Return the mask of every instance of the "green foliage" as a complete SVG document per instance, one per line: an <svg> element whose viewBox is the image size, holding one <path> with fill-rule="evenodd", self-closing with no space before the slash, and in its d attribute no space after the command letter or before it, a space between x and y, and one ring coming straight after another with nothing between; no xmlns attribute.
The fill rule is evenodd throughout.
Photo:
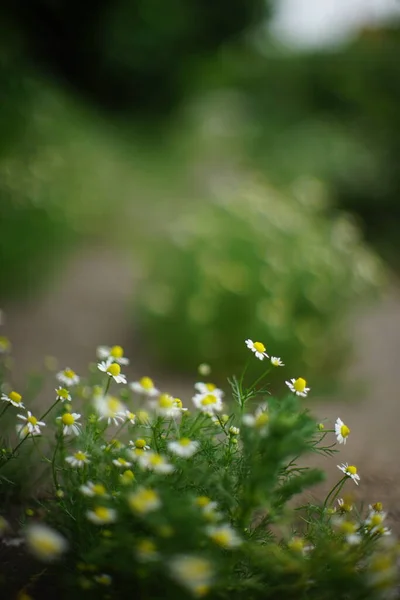
<svg viewBox="0 0 400 600"><path fill-rule="evenodd" d="M194 372L197 365L204 361L212 364L219 372L228 373L241 364L244 340L248 338L266 340L268 353L272 347L277 356L284 356L291 365L292 373L305 373L320 385L324 378L334 379L340 366L347 358L348 345L340 326L354 302L369 295L382 280L382 267L378 259L361 241L358 229L346 215L326 208L319 186L312 185L298 186L297 195L279 193L273 189L255 185L245 181L233 191L220 192L220 197L213 202L199 203L184 212L152 240L147 266L138 290L139 323L148 351L165 364L175 368Z"/></svg>
<svg viewBox="0 0 400 600"><path fill-rule="evenodd" d="M19 449L30 447L50 469L52 477L46 495L38 496L20 519L28 550L40 561L47 563L44 570L35 561L19 584L20 592L41 595L49 584L66 598L129 598L134 588L137 598L167 598L254 599L377 600L392 592L398 579L395 568L398 552L384 523L385 515L380 504L371 505L367 516L345 501L335 502L344 486L357 476L356 466L348 466L321 506L309 503L295 510L287 503L324 478L321 471L298 465L311 453L334 454L333 429L321 430L295 393L265 400L265 389L259 384L269 376L269 366L254 382L244 371L240 377L232 379L232 397L227 396L225 406L230 414L222 414L224 392L211 384L196 383L193 399L195 410L188 411L179 399L158 392L149 378L133 384L134 395L106 374L104 382L94 368L85 380L66 370L56 375L68 388L70 399L50 401L38 423L27 413L29 427L37 428L36 436L23 429L14 448L0 455L0 480L3 487L11 484L4 476L5 468L26 460ZM33 410L32 404L14 394L3 399L2 415ZM108 352L107 368L124 353L118 346ZM11 531L5 519L0 516L0 534L9 540ZM261 401L253 415L248 402ZM12 406L11 401L27 403L25 408ZM83 400L82 415L73 412ZM8 512L2 497L2 513ZM261 363L253 356L249 357L260 367ZM74 421L76 432L68 429ZM120 428L110 430L114 421Z"/></svg>

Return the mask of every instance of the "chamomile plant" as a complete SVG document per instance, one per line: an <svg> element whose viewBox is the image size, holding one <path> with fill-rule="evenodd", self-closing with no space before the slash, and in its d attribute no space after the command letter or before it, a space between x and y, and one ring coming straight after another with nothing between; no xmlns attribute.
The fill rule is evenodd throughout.
<svg viewBox="0 0 400 600"><path fill-rule="evenodd" d="M353 432L339 417L331 428L318 424L302 403L313 387L301 373L291 373L264 341L242 340L243 360L251 360L260 373L253 381L245 369L222 390L209 380L195 381L192 394L180 399L147 376L131 383L120 367L128 364L122 348L103 346L97 352L99 367L88 376L65 369L55 376L53 396L41 414L22 394L3 383L2 412L14 418L15 438L11 448L1 455L0 468L1 486L12 485L9 473L18 470L22 449L29 446L31 455L48 466L48 481L42 494L31 493L31 504L39 508L26 513L16 534L24 550L44 565L41 577L55 582L66 598L162 598L186 599L208 597L216 600L281 599L376 599L392 593L397 584L398 549L386 521L386 511L378 501L362 512L346 495L354 485L362 487L363 477L352 464L338 463L338 478L322 502L301 504L305 492L324 478L323 471L305 466L307 455L318 453L331 458L345 442L350 449ZM20 585L20 594L40 593L35 569ZM7 506L1 506L0 532L10 544L14 527L7 522ZM271 394L275 384L286 381L286 393L278 398ZM15 467L3 477L6 465Z"/></svg>

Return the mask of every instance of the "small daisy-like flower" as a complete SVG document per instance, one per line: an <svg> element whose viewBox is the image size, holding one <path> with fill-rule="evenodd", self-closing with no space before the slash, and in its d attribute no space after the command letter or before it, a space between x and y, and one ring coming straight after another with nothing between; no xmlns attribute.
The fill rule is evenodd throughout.
<svg viewBox="0 0 400 600"><path fill-rule="evenodd" d="M126 416L127 408L117 397L109 395L104 396L96 396L94 399L94 406L96 410L99 415L99 420L107 419L108 426L112 424L117 425L125 420Z"/></svg>
<svg viewBox="0 0 400 600"><path fill-rule="evenodd" d="M370 534L390 535L390 530L383 525L385 519L388 513L383 512L379 512L371 511L365 522L366 529Z"/></svg>
<svg viewBox="0 0 400 600"><path fill-rule="evenodd" d="M347 438L348 437L350 433L350 429L346 426L340 418L337 418L335 425L335 434L337 438L337 441L341 444L346 444Z"/></svg>
<svg viewBox="0 0 400 600"><path fill-rule="evenodd" d="M129 441L129 444L130 446L136 448L134 449L139 449L145 451L150 450L150 446L145 442L147 441L141 438L139 438L134 441Z"/></svg>
<svg viewBox="0 0 400 600"><path fill-rule="evenodd" d="M91 481L87 481L86 484L80 486L80 490L82 494L86 496L91 497L97 496L106 498L110 496L106 493L106 489L104 485L100 483L94 483Z"/></svg>
<svg viewBox="0 0 400 600"><path fill-rule="evenodd" d="M116 510L106 507L102 506L98 506L91 510L87 511L86 514L87 518L93 523L98 525L109 524L115 522L117 518L117 514Z"/></svg>
<svg viewBox="0 0 400 600"><path fill-rule="evenodd" d="M193 396L192 400L197 409L204 413L212 415L216 412L220 412L223 408L221 396L217 393L211 392L206 393L208 394L200 393Z"/></svg>
<svg viewBox="0 0 400 600"><path fill-rule="evenodd" d="M306 542L303 538L296 536L294 536L288 543L288 548L292 551L296 553L303 554L305 553Z"/></svg>
<svg viewBox="0 0 400 600"><path fill-rule="evenodd" d="M67 368L62 371L59 372L56 376L57 380L61 382L63 384L67 386L71 386L79 384L80 378L74 371L69 368Z"/></svg>
<svg viewBox="0 0 400 600"><path fill-rule="evenodd" d="M285 366L281 359L281 358L272 356L270 359L271 364L276 367L281 367Z"/></svg>
<svg viewBox="0 0 400 600"><path fill-rule="evenodd" d="M19 431L22 431L22 429L27 428L28 432L33 435L41 435L40 427L46 426L45 422L40 421L35 417L34 417L30 411L27 411L27 416L18 414L16 417L26 422L24 425L19 426Z"/></svg>
<svg viewBox="0 0 400 600"><path fill-rule="evenodd" d="M119 364L115 362L105 361L98 364L98 369L103 372L107 374L111 378L113 378L116 383L119 384L121 383L126 384L127 382L125 375L121 374L121 368Z"/></svg>
<svg viewBox="0 0 400 600"><path fill-rule="evenodd" d="M253 352L255 353L255 355L259 360L263 360L265 358L269 358L269 356L266 351L266 349L263 343L261 342L253 342L252 340L248 339L245 342L247 347Z"/></svg>
<svg viewBox="0 0 400 600"><path fill-rule="evenodd" d="M158 396L160 393L158 389L154 385L153 380L149 377L145 376L138 381L130 383L129 386L133 392L151 397Z"/></svg>
<svg viewBox="0 0 400 600"><path fill-rule="evenodd" d="M85 464L86 464L90 463L89 456L88 454L80 450L78 451L72 455L66 457L65 459L72 467L77 468L83 468Z"/></svg>
<svg viewBox="0 0 400 600"><path fill-rule="evenodd" d="M338 500L337 501L339 506L338 511L341 513L348 513L352 511L353 509L353 504L349 501L347 501L342 498L338 498Z"/></svg>
<svg viewBox="0 0 400 600"><path fill-rule="evenodd" d="M205 363L201 363L198 367L198 373L203 376L205 377L209 375L211 372L211 368L209 364Z"/></svg>
<svg viewBox="0 0 400 600"><path fill-rule="evenodd" d="M126 421L128 421L133 425L135 425L136 421L136 415L130 411L128 410L126 410L124 414L125 416Z"/></svg>
<svg viewBox="0 0 400 600"><path fill-rule="evenodd" d="M187 458L191 457L199 448L199 442L190 440L189 438L182 438L177 441L170 441L168 444L168 449L174 454L180 457Z"/></svg>
<svg viewBox="0 0 400 600"><path fill-rule="evenodd" d="M81 432L81 424L77 422L80 419L81 415L77 413L72 413L66 412L61 416L57 417L57 421L61 423L63 427L63 433L66 437L66 435L73 435L78 436Z"/></svg>
<svg viewBox="0 0 400 600"><path fill-rule="evenodd" d="M7 353L11 351L11 343L8 338L4 336L0 336L0 354L4 354Z"/></svg>
<svg viewBox="0 0 400 600"><path fill-rule="evenodd" d="M133 512L143 515L157 510L161 507L161 501L157 492L152 489L142 487L135 492L129 495L127 499L129 506Z"/></svg>
<svg viewBox="0 0 400 600"><path fill-rule="evenodd" d="M170 560L169 565L172 578L176 580L180 585L196 596L200 597L205 595L209 590L214 578L214 569L212 563L208 560L199 556L181 555L177 555Z"/></svg>
<svg viewBox="0 0 400 600"><path fill-rule="evenodd" d="M148 451L139 456L138 461L140 467L162 474L168 474L174 471L174 466L167 461L166 458L159 454L151 451Z"/></svg>
<svg viewBox="0 0 400 600"><path fill-rule="evenodd" d="M224 394L223 390L219 389L215 384L211 383L197 382L194 386L195 390L200 394L202 394L206 395L210 393L212 393L218 395L222 398Z"/></svg>
<svg viewBox="0 0 400 600"><path fill-rule="evenodd" d="M59 559L63 553L65 553L68 547L67 541L60 533L46 525L40 524L31 524L26 529L26 541L28 549L40 560L50 562Z"/></svg>
<svg viewBox="0 0 400 600"><path fill-rule="evenodd" d="M22 395L14 391L11 391L8 395L3 393L1 396L1 400L11 403L14 406L20 408L25 408L25 407L22 401Z"/></svg>
<svg viewBox="0 0 400 600"><path fill-rule="evenodd" d="M123 485L128 485L132 483L134 481L135 477L133 472L129 469L126 469L120 476L120 480Z"/></svg>
<svg viewBox="0 0 400 600"><path fill-rule="evenodd" d="M375 512L379 513L383 512L383 505L381 502L377 502L369 506L369 510Z"/></svg>
<svg viewBox="0 0 400 600"><path fill-rule="evenodd" d="M100 360L105 361L109 360L110 361L117 363L121 365L129 365L129 359L124 356L124 349L120 346L116 345L111 347L105 346L99 346L97 349L97 355Z"/></svg>
<svg viewBox="0 0 400 600"><path fill-rule="evenodd" d="M346 476L350 478L358 485L358 481L361 479L357 473L357 469L355 466L351 465L350 466L346 463L342 463L342 465L337 465L337 466Z"/></svg>
<svg viewBox="0 0 400 600"><path fill-rule="evenodd" d="M346 542L350 545L358 545L361 541L361 537L358 531L358 525L350 521L338 518L335 522L339 532L344 535Z"/></svg>
<svg viewBox="0 0 400 600"><path fill-rule="evenodd" d="M121 469L126 469L133 465L132 464L132 463L125 460L124 458L120 457L117 459L115 459L112 461L114 465Z"/></svg>
<svg viewBox="0 0 400 600"><path fill-rule="evenodd" d="M157 560L158 556L157 548L155 544L152 540L148 539L142 539L137 543L136 548L136 554L138 559L142 562L148 562L152 561Z"/></svg>
<svg viewBox="0 0 400 600"><path fill-rule="evenodd" d="M182 408L181 401L168 394L163 393L159 396L157 400L150 401L151 408L159 415L164 417L171 418L177 418L181 413Z"/></svg>
<svg viewBox="0 0 400 600"><path fill-rule="evenodd" d="M306 397L308 393L310 390L310 388L306 387L307 383L305 379L300 377L301 378L295 379L294 378L289 381L284 382L286 383L286 384L292 392L299 396Z"/></svg>
<svg viewBox="0 0 400 600"><path fill-rule="evenodd" d="M267 427L269 420L269 416L267 410L267 405L263 404L258 407L255 412L254 415L248 414L243 415L243 424L249 427L251 427L257 430L261 436L265 436L267 432Z"/></svg>
<svg viewBox="0 0 400 600"><path fill-rule="evenodd" d="M71 400L71 396L68 390L64 388L60 387L55 390L56 392L56 399L61 401L62 402L66 402L64 401L70 402Z"/></svg>
<svg viewBox="0 0 400 600"><path fill-rule="evenodd" d="M239 546L242 542L242 541L233 528L228 524L222 524L224 525L212 526L208 527L206 531L207 535L218 545L224 548L231 548Z"/></svg>

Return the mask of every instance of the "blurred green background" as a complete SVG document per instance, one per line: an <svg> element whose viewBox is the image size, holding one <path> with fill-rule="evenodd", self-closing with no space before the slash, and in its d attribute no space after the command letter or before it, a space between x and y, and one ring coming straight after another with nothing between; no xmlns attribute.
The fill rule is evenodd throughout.
<svg viewBox="0 0 400 600"><path fill-rule="evenodd" d="M98 2L91 12L76 2L44 3L36 0L23 8L10 1L1 6L0 52L0 301L10 307L11 300L51 293L52 278L61 276L71 256L90 246L118 247L138 276L127 305L126 326L138 340L147 357L175 373L193 372L200 362L209 362L222 374L229 374L242 363L245 338L262 339L273 354L283 357L296 373L306 372L321 389L337 379L350 354L350 341L343 326L351 311L383 291L389 269L398 270L400 128L400 20L359 28L349 39L331 46L300 49L286 44L270 32L277 4L257 0L208 3L176 0L167 12L162 2L120 0L116 2Z"/></svg>

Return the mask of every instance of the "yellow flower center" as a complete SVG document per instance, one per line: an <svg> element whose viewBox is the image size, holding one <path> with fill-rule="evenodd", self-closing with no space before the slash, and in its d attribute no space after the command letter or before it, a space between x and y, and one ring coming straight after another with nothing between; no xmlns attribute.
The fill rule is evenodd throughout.
<svg viewBox="0 0 400 600"><path fill-rule="evenodd" d="M126 460L122 458L119 458L117 459L120 465L122 465L122 466L127 464L127 461Z"/></svg>
<svg viewBox="0 0 400 600"><path fill-rule="evenodd" d="M135 441L135 447L139 449L143 449L146 445L146 441L143 439L140 438Z"/></svg>
<svg viewBox="0 0 400 600"><path fill-rule="evenodd" d="M20 403L22 399L22 396L18 393L14 391L12 391L9 395L10 400L14 401L12 402Z"/></svg>
<svg viewBox="0 0 400 600"><path fill-rule="evenodd" d="M75 419L72 414L68 413L66 413L62 415L62 420L63 424L68 425L72 425L75 421Z"/></svg>
<svg viewBox="0 0 400 600"><path fill-rule="evenodd" d="M352 475L356 475L357 473L357 468L354 466L348 466L346 470L347 470L348 473Z"/></svg>
<svg viewBox="0 0 400 600"><path fill-rule="evenodd" d="M58 553L59 548L59 544L55 541L46 536L42 536L44 537L35 539L33 546L44 555L51 556Z"/></svg>
<svg viewBox="0 0 400 600"><path fill-rule="evenodd" d="M299 378L297 379L296 379L293 385L295 390L298 392L304 392L306 385L306 380L303 378Z"/></svg>
<svg viewBox="0 0 400 600"><path fill-rule="evenodd" d="M119 412L122 408L122 406L118 398L113 396L110 396L107 401L107 406L109 410L110 413L115 413Z"/></svg>
<svg viewBox="0 0 400 600"><path fill-rule="evenodd" d="M264 353L266 350L266 348L263 343L259 342L254 342L254 344L253 345L257 352L262 353Z"/></svg>
<svg viewBox="0 0 400 600"><path fill-rule="evenodd" d="M182 409L183 405L182 406L182 402L179 398L175 398L174 401L175 406L180 409Z"/></svg>
<svg viewBox="0 0 400 600"><path fill-rule="evenodd" d="M105 507L95 507L94 510L94 512L99 519L104 520L108 520L109 514L109 510Z"/></svg>
<svg viewBox="0 0 400 600"><path fill-rule="evenodd" d="M377 512L382 512L383 510L383 504L381 502L377 502L372 505L373 510L375 510Z"/></svg>
<svg viewBox="0 0 400 600"><path fill-rule="evenodd" d="M121 371L121 369L120 365L116 363L112 363L107 369L107 372L109 375L114 377L119 375Z"/></svg>
<svg viewBox="0 0 400 600"><path fill-rule="evenodd" d="M268 423L269 419L269 415L265 412L262 412L256 417L255 422L255 426L259 428L264 426Z"/></svg>
<svg viewBox="0 0 400 600"><path fill-rule="evenodd" d="M64 388L59 388L57 391L57 395L62 398L67 399L69 395L69 391Z"/></svg>
<svg viewBox="0 0 400 600"><path fill-rule="evenodd" d="M151 378L147 377L142 377L139 382L142 387L143 388L148 391L154 388L154 384Z"/></svg>
<svg viewBox="0 0 400 600"><path fill-rule="evenodd" d="M220 546L225 547L230 545L231 539L231 533L227 530L221 529L212 533L210 537L214 542Z"/></svg>
<svg viewBox="0 0 400 600"><path fill-rule="evenodd" d="M156 547L154 543L150 540L142 540L138 543L137 548L137 550L142 554L154 554L156 550Z"/></svg>
<svg viewBox="0 0 400 600"><path fill-rule="evenodd" d="M163 457L157 454L155 454L151 456L149 461L151 465L156 466L158 466L163 463Z"/></svg>
<svg viewBox="0 0 400 600"><path fill-rule="evenodd" d="M355 532L356 530L356 525L353 523L349 521L343 521L340 525L340 531L345 534L350 534Z"/></svg>
<svg viewBox="0 0 400 600"><path fill-rule="evenodd" d="M69 369L65 369L64 372L64 374L67 378L72 379L74 378L76 374L75 373L73 370Z"/></svg>
<svg viewBox="0 0 400 600"><path fill-rule="evenodd" d="M344 423L341 427L340 431L343 438L345 438L350 434L350 430Z"/></svg>
<svg viewBox="0 0 400 600"><path fill-rule="evenodd" d="M134 473L129 469L123 473L122 478L124 483L128 483L134 480Z"/></svg>
<svg viewBox="0 0 400 600"><path fill-rule="evenodd" d="M155 491L150 489L144 489L132 495L128 499L130 507L135 511L141 513L146 512L149 508L151 506L157 505L159 501L159 497Z"/></svg>
<svg viewBox="0 0 400 600"><path fill-rule="evenodd" d="M130 420L134 420L135 418L135 414L131 412L128 411L126 414L127 418Z"/></svg>
<svg viewBox="0 0 400 600"><path fill-rule="evenodd" d="M370 526L373 527L378 526L382 524L383 520L382 516L380 514L376 514L370 517Z"/></svg>
<svg viewBox="0 0 400 600"><path fill-rule="evenodd" d="M215 395L209 394L208 395L204 397L201 401L201 404L204 406L212 405L217 403L217 399Z"/></svg>
<svg viewBox="0 0 400 600"><path fill-rule="evenodd" d="M74 458L79 461L85 461L86 459L87 458L85 453L81 451L79 451L74 454Z"/></svg>
<svg viewBox="0 0 400 600"><path fill-rule="evenodd" d="M198 496L195 501L196 505L197 505L202 508L210 504L211 500L209 497L205 496Z"/></svg>
<svg viewBox="0 0 400 600"><path fill-rule="evenodd" d="M104 485L102 484L94 484L92 487L92 489L93 493L100 496L105 495L106 491Z"/></svg>
<svg viewBox="0 0 400 600"><path fill-rule="evenodd" d="M34 426L37 424L38 420L33 416L31 416L27 418L27 422L28 422Z"/></svg>
<svg viewBox="0 0 400 600"><path fill-rule="evenodd" d="M182 446L186 446L190 445L191 441L189 438L181 438L179 441L180 445Z"/></svg>
<svg viewBox="0 0 400 600"><path fill-rule="evenodd" d="M159 399L159 404L160 408L168 409L173 407L174 403L174 399L170 396L167 394L162 394Z"/></svg>
<svg viewBox="0 0 400 600"><path fill-rule="evenodd" d="M297 552L302 552L304 548L304 540L300 538L293 538L288 544L289 548L294 551Z"/></svg>
<svg viewBox="0 0 400 600"><path fill-rule="evenodd" d="M206 383L205 385L208 391L212 392L213 391L216 389L216 385L212 383Z"/></svg>
<svg viewBox="0 0 400 600"><path fill-rule="evenodd" d="M114 358L118 359L123 357L124 351L122 347L117 345L115 346L113 346L110 351L110 356L112 356Z"/></svg>

